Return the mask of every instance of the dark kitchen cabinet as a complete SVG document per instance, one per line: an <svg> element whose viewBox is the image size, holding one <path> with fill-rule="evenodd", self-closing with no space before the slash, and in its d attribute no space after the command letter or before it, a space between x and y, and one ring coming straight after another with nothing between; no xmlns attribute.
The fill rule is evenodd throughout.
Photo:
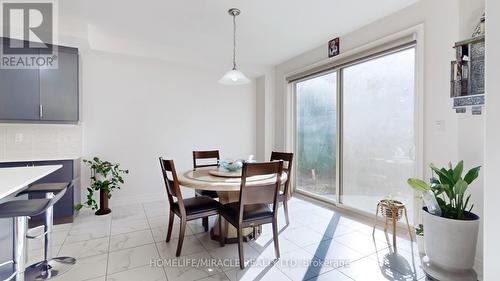
<svg viewBox="0 0 500 281"><path fill-rule="evenodd" d="M78 52L75 48L58 47L58 69L50 69L40 68L40 98L41 110L40 119L46 121L65 121L74 122L78 121L79 112L78 89Z"/></svg>
<svg viewBox="0 0 500 281"><path fill-rule="evenodd" d="M79 121L79 64L78 49L69 47L59 46L54 46L55 53L57 61L57 68L53 69L42 66L36 69L19 68L15 69L0 69L0 120L9 122L16 121L25 121L63 123L73 123ZM22 48L16 56L22 56L23 52L28 53L33 53L32 49L26 50ZM6 40L2 38L2 44L6 44Z"/></svg>

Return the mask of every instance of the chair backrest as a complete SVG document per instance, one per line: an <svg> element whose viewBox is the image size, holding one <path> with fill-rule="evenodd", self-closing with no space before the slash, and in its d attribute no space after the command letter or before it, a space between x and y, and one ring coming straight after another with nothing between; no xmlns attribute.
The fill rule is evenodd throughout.
<svg viewBox="0 0 500 281"><path fill-rule="evenodd" d="M278 192L281 185L281 177L283 170L283 161L279 161L275 162L255 163L243 163L240 193L240 210L239 215L240 223L243 216L243 210L245 205L262 204L273 204L273 210L276 216L277 206L278 208L277 200ZM270 175L275 174L274 180L261 184L247 182L247 178L255 176Z"/></svg>
<svg viewBox="0 0 500 281"><path fill-rule="evenodd" d="M207 167L214 167L219 166L219 162L220 158L219 154L219 150L213 150L209 151L193 151L193 169L196 170L196 168ZM211 159L215 161L213 163L205 164L198 164L198 159L210 160Z"/></svg>
<svg viewBox="0 0 500 281"><path fill-rule="evenodd" d="M174 202L174 196L179 203L180 208L182 204L182 209L184 208L183 203L176 171L173 159L171 160L163 159L161 156L159 159L163 177L168 197L169 203L172 205Z"/></svg>
<svg viewBox="0 0 500 281"><path fill-rule="evenodd" d="M287 179L285 183L284 190L283 190L285 195L288 196L289 184L291 180L291 176L293 160L293 153L278 152L272 151L270 161L273 161L280 160L284 161L283 167L283 171L287 173Z"/></svg>

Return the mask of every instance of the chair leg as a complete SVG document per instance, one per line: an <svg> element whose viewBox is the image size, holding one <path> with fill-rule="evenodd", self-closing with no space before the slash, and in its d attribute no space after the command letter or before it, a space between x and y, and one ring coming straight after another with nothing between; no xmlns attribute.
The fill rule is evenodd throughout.
<svg viewBox="0 0 500 281"><path fill-rule="evenodd" d="M238 248L239 254L240 268L243 269L245 268L244 259L243 246L243 242L242 229L239 225L237 229L238 233Z"/></svg>
<svg viewBox="0 0 500 281"><path fill-rule="evenodd" d="M202 217L202 224L204 228L205 233L206 232L208 231L209 223L209 219L208 217L204 217L203 219Z"/></svg>
<svg viewBox="0 0 500 281"><path fill-rule="evenodd" d="M274 243L276 258L279 259L280 257L279 245L278 238L278 233L277 220L275 219L272 224L273 230L273 235Z"/></svg>
<svg viewBox="0 0 500 281"><path fill-rule="evenodd" d="M224 222L225 224L223 217L219 215L219 242L221 247L224 247L225 245L225 234L224 229L225 231Z"/></svg>
<svg viewBox="0 0 500 281"><path fill-rule="evenodd" d="M288 200L286 197L283 202L284 210L285 218L287 227L289 225L289 221L288 206Z"/></svg>
<svg viewBox="0 0 500 281"><path fill-rule="evenodd" d="M174 212L170 211L169 218L167 233L166 242L168 243L170 241L173 227L174 216L175 216Z"/></svg>
<svg viewBox="0 0 500 281"><path fill-rule="evenodd" d="M181 219L179 235L179 239L176 253L176 257L179 257L181 253L184 237L185 234L186 222L185 220Z"/></svg>

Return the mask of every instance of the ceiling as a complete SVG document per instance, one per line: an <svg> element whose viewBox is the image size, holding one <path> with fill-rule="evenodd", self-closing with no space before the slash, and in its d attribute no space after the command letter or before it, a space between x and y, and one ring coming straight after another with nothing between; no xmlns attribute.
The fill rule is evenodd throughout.
<svg viewBox="0 0 500 281"><path fill-rule="evenodd" d="M325 43L330 39L345 34L401 9L417 1L413 0L272 0L148 0L134 1L112 0L73 0L59 2L59 31L63 34L79 37L85 37L92 49L151 57L156 57L174 62L230 68L231 64L232 40L232 20L226 11L233 6L242 10L242 14L237 18L237 42L238 46L237 59L241 69L245 71L245 67L254 69L276 65L292 57Z"/></svg>

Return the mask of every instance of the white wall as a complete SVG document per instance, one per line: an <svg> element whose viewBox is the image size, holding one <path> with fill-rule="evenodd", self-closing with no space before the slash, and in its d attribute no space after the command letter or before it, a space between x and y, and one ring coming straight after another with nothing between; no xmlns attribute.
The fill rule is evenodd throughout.
<svg viewBox="0 0 500 281"><path fill-rule="evenodd" d="M464 160L467 169L469 168L481 165L484 168L484 115L472 115L470 110L465 114L457 114L458 120L458 130L457 134L458 148L458 159ZM468 39L474 30L485 8L485 4L484 0L460 0L459 13L459 40ZM473 212L483 218L484 178L484 170L483 168L478 178L470 187L471 199L474 205ZM483 232L484 218L480 223L480 228L476 253L477 257L483 257ZM476 267L480 273L482 270L482 259L478 259Z"/></svg>
<svg viewBox="0 0 500 281"><path fill-rule="evenodd" d="M217 81L222 72L199 70L193 67L187 67L158 60L92 51L84 51L81 56L82 70L84 157L98 156L113 162L118 162L131 171L123 188L114 195L111 201L114 205L142 201L163 199L166 195L159 169L158 156L173 157L179 172L192 167L192 149L220 149L223 157L246 157L250 154L255 154L255 84L234 87L219 85Z"/></svg>
<svg viewBox="0 0 500 281"><path fill-rule="evenodd" d="M500 273L499 261L500 251L500 239L498 238L500 231L499 209L500 203L500 191L498 177L500 170L500 132L499 128L500 114L500 82L499 78L500 70L500 1L496 0L486 0L486 12L487 16L486 25L487 33L486 46L486 96L485 131L485 145L484 196L484 276L484 280L489 281L494 281L499 279Z"/></svg>
<svg viewBox="0 0 500 281"><path fill-rule="evenodd" d="M452 108L452 102L449 96L449 69L450 61L454 59L453 44L465 35L472 33L467 29L477 22L484 2L480 0L422 0L415 4L353 32L340 37L341 52L345 52L367 44L376 40L422 23L424 24L424 47L423 70L424 76L423 159L425 178L430 178L430 172L426 165L431 162L439 166L464 158L468 167L482 163L481 147L482 137L482 117L463 116L459 118ZM277 66L276 71L275 134L275 148L280 149L286 149L286 99L284 85L284 79L286 74L327 59L326 43L308 52L302 54ZM473 197L471 201L476 205L475 209L482 213L482 182L480 178L473 187ZM481 275L482 253L482 239L478 242L477 265L477 270ZM332 34L332 39L340 34ZM462 18L466 19L465 23L461 23Z"/></svg>

